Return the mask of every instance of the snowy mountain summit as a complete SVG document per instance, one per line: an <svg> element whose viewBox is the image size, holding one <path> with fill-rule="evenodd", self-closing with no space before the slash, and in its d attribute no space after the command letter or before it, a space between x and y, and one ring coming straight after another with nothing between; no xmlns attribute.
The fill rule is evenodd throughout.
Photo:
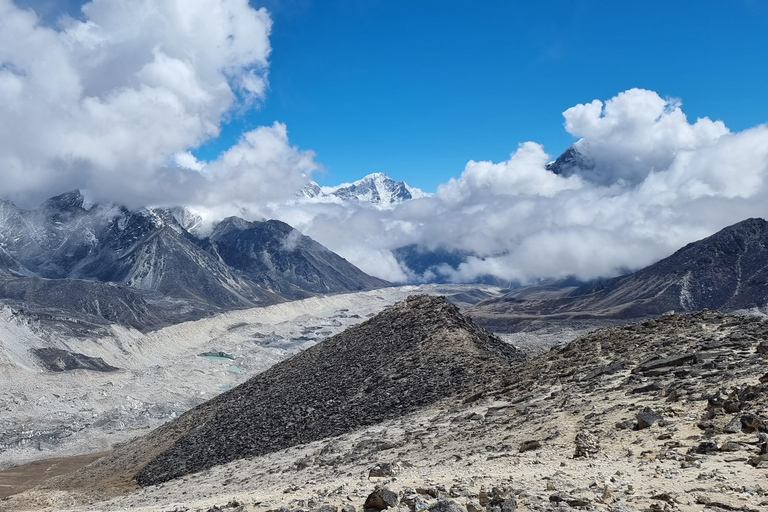
<svg viewBox="0 0 768 512"><path fill-rule="evenodd" d="M387 209L412 199L430 195L417 188L411 187L403 181L396 182L384 173L372 173L352 183L345 183L335 186L321 186L313 181L306 185L296 197L297 202L317 203L358 204L379 209Z"/></svg>

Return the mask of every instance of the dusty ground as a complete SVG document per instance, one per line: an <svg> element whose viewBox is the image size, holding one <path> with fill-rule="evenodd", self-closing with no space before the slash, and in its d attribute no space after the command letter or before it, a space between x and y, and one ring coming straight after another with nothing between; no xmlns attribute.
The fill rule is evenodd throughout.
<svg viewBox="0 0 768 512"><path fill-rule="evenodd" d="M453 413L438 409L347 436L292 449L249 461L240 461L95 505L74 505L79 496L65 492L32 492L0 504L2 510L38 509L71 510L135 511L206 510L236 501L247 505L244 510L268 510L286 506L309 509L324 504L361 506L377 482L398 493L417 487L443 488L446 495L463 502L485 490L504 485L516 490L520 510L533 509L536 503L548 503L550 496L560 490L589 500L600 509L623 502L636 507L672 504L676 510L701 510L708 499L738 509L760 510L768 505L768 472L746 465L746 453L725 453L703 457L684 468L686 450L698 444L700 431L685 424L669 427L654 426L645 431L627 431L603 440L601 451L592 458L573 458L575 436L584 422L584 416L566 412L551 418L546 425L523 421L515 414L470 420L467 415L485 415L511 403L490 401ZM368 480L368 471L378 462L397 462L405 468L394 478ZM692 404L668 412L685 421L698 417L703 404ZM616 400L587 400L583 404L585 411L607 411L617 405ZM624 400L606 419L620 421L632 415ZM519 444L530 439L541 439L542 448L519 454ZM339 464L323 463L323 457L348 456L355 460ZM726 439L749 443L755 441L752 435L733 435ZM638 401L636 407L653 401Z"/></svg>
<svg viewBox="0 0 768 512"><path fill-rule="evenodd" d="M5 498L37 486L47 479L74 471L83 467L104 455L104 451L98 453L68 457L52 458L41 460L0 471L0 498Z"/></svg>

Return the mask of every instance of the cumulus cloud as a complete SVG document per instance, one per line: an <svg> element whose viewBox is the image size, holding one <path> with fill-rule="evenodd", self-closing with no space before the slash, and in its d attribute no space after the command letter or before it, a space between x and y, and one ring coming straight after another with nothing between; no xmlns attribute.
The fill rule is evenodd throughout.
<svg viewBox="0 0 768 512"><path fill-rule="evenodd" d="M277 123L245 134L239 143L214 162L197 162L188 151L218 134L220 125L230 114L256 106L267 92L271 21L268 12L251 8L246 0L94 0L84 5L79 18L63 17L54 29L41 23L34 11L20 8L10 0L0 0L0 151L0 175L4 196L27 206L67 189L83 188L97 200L119 201L130 205L181 203L211 204L226 196L229 200L264 201L290 195L316 166L311 152L302 152L289 144L285 125Z"/></svg>
<svg viewBox="0 0 768 512"><path fill-rule="evenodd" d="M469 162L460 176L440 186L434 196L412 200L387 211L323 204L286 207L278 205L258 209L260 215L283 218L371 274L395 281L441 278L468 282L487 275L509 281L529 282L540 278L574 276L586 279L611 276L653 263L688 243L751 216L768 215L768 127L762 125L737 133L730 132L722 122L703 118L689 123L678 100L663 99L655 92L634 88L604 102L598 100L570 108L564 113L566 130L579 139L573 145L587 157L584 165L566 177L546 169L551 158L538 143L524 142L505 162ZM392 250L414 244L425 252L438 250L470 255L459 266L436 265L421 277L394 259Z"/></svg>
<svg viewBox="0 0 768 512"><path fill-rule="evenodd" d="M593 168L583 170L582 176L599 184L608 184L616 182L639 183L651 172L668 170L680 151L696 151L716 143L728 130L723 122L702 118L691 124L681 109L681 102L676 99L664 99L654 92L640 89L630 89L603 103L598 100L574 106L564 112L566 130L572 135L580 139L574 146L594 164Z"/></svg>

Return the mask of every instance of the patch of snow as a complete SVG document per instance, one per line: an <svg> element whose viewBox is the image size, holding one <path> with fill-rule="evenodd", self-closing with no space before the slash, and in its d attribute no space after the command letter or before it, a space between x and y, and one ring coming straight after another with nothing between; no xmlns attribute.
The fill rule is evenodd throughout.
<svg viewBox="0 0 768 512"><path fill-rule="evenodd" d="M692 272L688 271L683 277L681 281L680 302L682 308L686 311L690 311L695 309L695 303L692 294L690 290L690 284Z"/></svg>

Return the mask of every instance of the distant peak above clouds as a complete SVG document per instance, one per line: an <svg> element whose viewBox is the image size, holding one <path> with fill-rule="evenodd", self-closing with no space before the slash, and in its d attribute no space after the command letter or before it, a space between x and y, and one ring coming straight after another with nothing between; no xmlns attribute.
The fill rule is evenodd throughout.
<svg viewBox="0 0 768 512"><path fill-rule="evenodd" d="M546 166L546 169L553 173L564 177L568 177L575 174L579 174L594 168L594 163L586 156L577 149L575 145L572 145L553 161L549 162Z"/></svg>
<svg viewBox="0 0 768 512"><path fill-rule="evenodd" d="M345 183L335 186L321 186L313 181L307 184L296 197L297 202L321 203L354 204L372 207L378 209L388 209L409 200L432 195L414 187L410 187L405 181L395 181L385 174L378 172L369 174L358 180L351 183Z"/></svg>

